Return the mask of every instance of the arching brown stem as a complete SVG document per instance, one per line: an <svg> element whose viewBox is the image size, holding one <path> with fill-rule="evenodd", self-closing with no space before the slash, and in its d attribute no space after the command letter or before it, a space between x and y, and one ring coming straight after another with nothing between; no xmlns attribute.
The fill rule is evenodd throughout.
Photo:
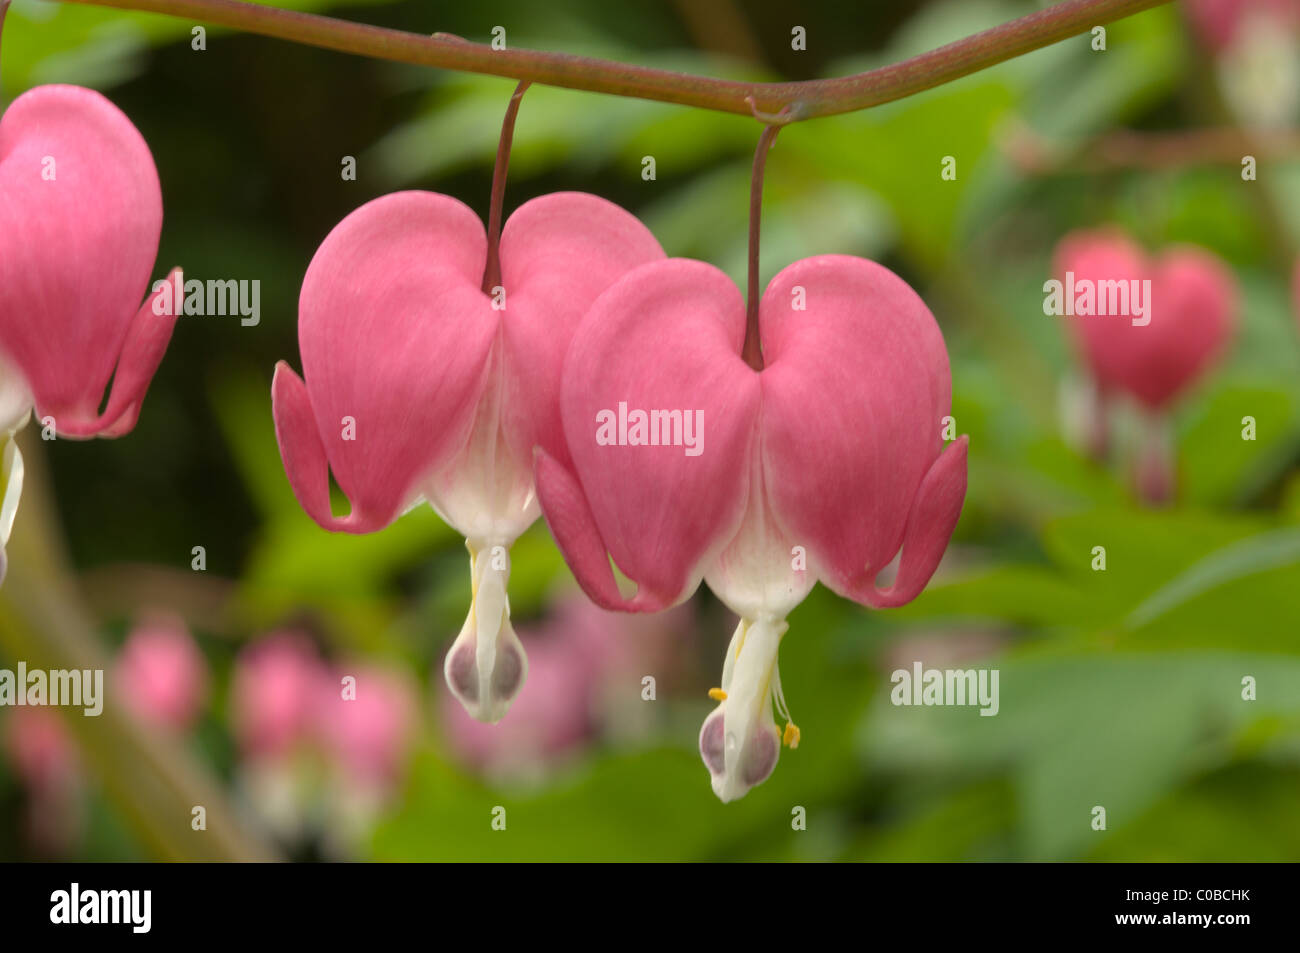
<svg viewBox="0 0 1300 953"><path fill-rule="evenodd" d="M765 126L756 147L752 171L749 214L748 257L747 311L746 332L741 356L749 366L758 372L764 367L759 331L759 303L760 299L759 278L761 215L764 177L767 155L782 125L773 123Z"/></svg>
<svg viewBox="0 0 1300 953"><path fill-rule="evenodd" d="M774 114L795 101L805 105L801 119L852 112L915 94L1162 3L1169 0L1068 0L891 65L842 78L776 83L728 81L574 55L519 49L498 49L442 34L420 35L234 0L64 0L94 5L151 12L345 52L406 63L508 77L542 84L673 103L745 115L752 113L746 98L752 97L760 111Z"/></svg>
<svg viewBox="0 0 1300 953"><path fill-rule="evenodd" d="M493 289L501 284L501 271L499 251L503 212L504 194L514 129L520 102L524 93L531 84L529 80L523 80L517 86L508 104L503 123L494 166L491 191L487 237L487 254L482 286L484 293L491 294Z"/></svg>

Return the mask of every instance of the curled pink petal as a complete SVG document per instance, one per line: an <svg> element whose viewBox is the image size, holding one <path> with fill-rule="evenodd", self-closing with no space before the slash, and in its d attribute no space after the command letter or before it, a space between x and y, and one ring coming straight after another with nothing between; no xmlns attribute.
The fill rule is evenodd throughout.
<svg viewBox="0 0 1300 953"><path fill-rule="evenodd" d="M418 494L417 483L449 458L466 439L484 379L484 363L498 326L488 298L478 288L487 243L481 223L473 212L455 199L424 192L401 192L379 198L359 208L336 226L318 249L305 277L300 300L299 332L307 399L278 371L281 447L292 447L297 489L309 514L326 528L364 533L390 523ZM352 503L354 517L336 519L320 506L320 492L319 453L323 454L341 489ZM304 404L314 418L319 454L305 431Z"/></svg>
<svg viewBox="0 0 1300 953"><path fill-rule="evenodd" d="M763 374L763 451L773 508L791 542L805 546L819 568L837 579L855 576L871 565L878 572L898 550L918 489L941 450L944 418L950 411L950 378L946 347L935 319L917 293L886 268L858 257L827 255L798 261L775 276L764 295L760 314L766 364Z"/></svg>
<svg viewBox="0 0 1300 953"><path fill-rule="evenodd" d="M561 369L572 336L599 294L637 266L665 258L661 246L647 228L632 214L603 198L575 191L543 195L522 205L506 221L501 238L502 281L508 295L503 325L505 346L503 428L507 441L520 459L530 462L533 448L538 445L563 462L569 461L560 414Z"/></svg>
<svg viewBox="0 0 1300 953"><path fill-rule="evenodd" d="M693 591L711 558L735 531L742 517L749 474L748 461L759 397L758 377L738 356L744 333L744 310L736 286L721 271L697 261L672 259L640 266L601 295L576 334L566 362L561 398L567 442L575 464L576 478L550 481L557 510L547 513L562 549L571 542L588 588L611 606L607 581L601 581L592 527L598 527L600 542L622 572L638 584L638 604L656 607L676 603ZM578 485L594 522L587 523L572 491Z"/></svg>
<svg viewBox="0 0 1300 953"><path fill-rule="evenodd" d="M122 353L116 367L107 404L102 414L90 421L55 419L59 434L74 437L100 436L117 437L130 432L136 424L145 394L169 344L176 320L170 308L160 315L154 305L160 296L171 293L165 289L153 293L137 313L130 326ZM166 280L173 283L181 273L181 269L173 269Z"/></svg>
<svg viewBox="0 0 1300 953"><path fill-rule="evenodd" d="M552 534L579 584L590 599L603 609L631 611L658 611L670 605L673 597L652 594L642 589L631 599L621 594L614 576L605 544L577 479L570 471L539 447L535 464L535 480L543 511Z"/></svg>
<svg viewBox="0 0 1300 953"><path fill-rule="evenodd" d="M893 584L884 591L876 587L875 577L882 566L869 567L855 578L846 579L833 577L826 580L831 587L847 597L875 608L888 608L904 605L918 596L933 575L944 553L961 512L966 490L968 437L964 435L947 447L927 473L916 494L907 522L898 574Z"/></svg>
<svg viewBox="0 0 1300 953"><path fill-rule="evenodd" d="M297 500L307 514L321 526L330 530L363 533L380 529L390 521L391 515L386 511L372 513L354 503L352 510L346 517L337 517L331 512L327 459L312 410L306 386L284 361L277 364L272 387L272 405L277 440L288 479Z"/></svg>
<svg viewBox="0 0 1300 953"><path fill-rule="evenodd" d="M733 283L711 266L679 259L643 266L604 292L579 330L567 360L562 407L574 468L570 471L546 454L538 455L538 488L551 529L585 591L604 608L638 608L617 593L609 558L659 607L682 599L704 574L723 601L745 618L783 617L804 597L819 571L847 592L862 589L851 583L873 567L872 577L897 554L912 513L907 577L883 596L871 591L871 599L895 606L919 593L947 542L964 496L965 443L939 460L951 386L946 350L937 323L916 293L889 270L863 259L831 255L803 260L786 269L770 283L759 310L766 367L757 375L739 359L745 308ZM707 437L697 457L679 445L640 445L631 435L631 410L658 412L701 407ZM600 429L617 417L618 441ZM810 567L792 569L805 549Z"/></svg>
<svg viewBox="0 0 1300 953"><path fill-rule="evenodd" d="M162 199L157 173L146 143L125 115L100 94L80 87L54 85L35 88L13 101L0 120L0 289L0 352L21 373L34 399L39 417L53 417L58 431L71 436L118 435L132 428L146 387L170 336L172 322L142 308L158 246L162 220ZM104 415L97 412L115 367L120 378Z"/></svg>

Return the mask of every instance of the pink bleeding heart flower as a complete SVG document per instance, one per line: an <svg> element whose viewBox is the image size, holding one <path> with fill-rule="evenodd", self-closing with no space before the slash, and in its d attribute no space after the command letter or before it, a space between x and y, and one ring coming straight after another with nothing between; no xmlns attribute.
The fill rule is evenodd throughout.
<svg viewBox="0 0 1300 953"><path fill-rule="evenodd" d="M558 406L561 364L572 332L598 294L633 267L664 257L652 234L629 213L596 196L570 192L542 196L521 206L505 225L500 243L501 285L486 294L481 288L488 245L482 222L469 208L451 197L425 192L401 192L374 200L349 215L325 239L307 271L300 299L299 339L306 383L281 362L273 383L273 406L281 455L296 497L308 514L326 529L356 533L379 530L423 500L465 537L470 554L473 601L466 621L446 659L445 674L451 690L473 716L491 723L501 719L527 675L527 659L510 625L508 599L509 547L539 514L532 478L532 451L536 445L567 461ZM329 471L352 505L348 516L335 516L329 503Z"/></svg>
<svg viewBox="0 0 1300 953"><path fill-rule="evenodd" d="M1232 271L1212 253L1194 246L1174 245L1152 260L1134 242L1115 230L1078 231L1063 238L1055 253L1055 269L1073 341L1094 382L1098 398L1097 427L1104 430L1105 406L1119 393L1133 399L1144 412L1148 431L1137 464L1136 480L1142 497L1151 502L1166 502L1174 492L1172 446L1166 421L1170 408L1221 359L1237 322L1238 292Z"/></svg>
<svg viewBox="0 0 1300 953"><path fill-rule="evenodd" d="M169 614L143 620L131 631L117 660L115 678L124 704L144 720L173 731L184 731L192 725L206 699L208 680L206 661L182 620Z"/></svg>
<svg viewBox="0 0 1300 953"><path fill-rule="evenodd" d="M73 86L53 85L34 88L13 101L0 120L0 322L0 349L7 373L24 387L40 418L51 417L60 436L119 436L133 429L146 390L169 342L175 316L154 314L153 294L145 301L162 227L162 198L157 172L147 144L126 116L98 92ZM114 382L103 413L98 410L111 377Z"/></svg>
<svg viewBox="0 0 1300 953"><path fill-rule="evenodd" d="M64 437L119 436L133 429L144 395L169 341L175 317L156 315L146 297L161 232L162 200L158 176L148 146L128 118L98 92L74 86L50 85L34 88L16 99L0 117L0 448L0 581L4 570L3 546L8 536L21 487L22 462L12 438L34 409ZM103 412L98 411L111 377L113 384Z"/></svg>
<svg viewBox="0 0 1300 953"><path fill-rule="evenodd" d="M702 579L740 619L724 662L718 707L703 724L699 745L716 794L725 801L740 797L774 770L782 740L797 745L799 732L791 722L778 734L771 709L789 721L776 658L788 615L819 579L835 592L871 607L898 606L917 596L936 569L960 513L965 494L967 437L943 448L942 419L949 414L950 378L946 349L936 321L916 293L888 269L859 258L829 255L800 260L775 276L762 297L758 313L764 368L756 373L740 356L746 328L745 306L736 287L720 270L699 262L675 259L638 268L601 296L578 331L566 362L560 402L572 465L540 449L537 460L537 487L550 528L583 589L599 606L630 611L656 611L687 599ZM876 578L902 547L895 583L882 590ZM637 587L633 597L622 596L610 565L610 558Z"/></svg>
<svg viewBox="0 0 1300 953"><path fill-rule="evenodd" d="M232 684L232 711L235 733L242 750L253 759L278 759L290 754L297 748L315 743L317 739L317 713L322 686L328 681L328 671L308 637L298 632L283 632L269 637L243 650L236 661Z"/></svg>

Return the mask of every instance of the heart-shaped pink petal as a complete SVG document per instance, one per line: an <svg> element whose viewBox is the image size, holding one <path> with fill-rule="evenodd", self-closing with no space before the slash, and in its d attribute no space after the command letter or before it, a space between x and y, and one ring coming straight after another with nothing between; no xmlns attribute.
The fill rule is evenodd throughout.
<svg viewBox="0 0 1300 953"><path fill-rule="evenodd" d="M759 399L758 376L738 357L744 334L744 308L735 284L718 270L696 261L672 259L637 268L599 297L576 334L566 362L561 401L566 439L576 467L576 477L546 455L537 470L538 491L552 530L585 591L602 607L656 610L680 601L694 591L709 561L735 532L743 510L748 482L748 460ZM619 599L605 552L639 587L635 601ZM700 441L695 449L687 445L688 436Z"/></svg>
<svg viewBox="0 0 1300 953"><path fill-rule="evenodd" d="M919 296L895 274L873 262L850 256L828 255L798 261L777 274L764 293L760 314L766 366L763 372L763 451L774 508L792 541L806 546L824 580L850 595L849 581L869 570L873 578L898 551L918 489L942 449L942 427L950 405L950 379L946 349L937 323ZM953 527L949 524L939 547L940 554ZM917 591L935 568L931 563ZM954 499L958 512L965 491Z"/></svg>
<svg viewBox="0 0 1300 953"><path fill-rule="evenodd" d="M170 338L175 316L155 314L145 298L158 246L162 220L162 199L157 173L148 147L129 119L98 92L73 86L53 85L34 88L13 101L0 120L0 341L0 351L26 381L40 417L53 417L57 431L65 436L121 435L133 426L146 389ZM114 387L103 415L98 410L111 375Z"/></svg>

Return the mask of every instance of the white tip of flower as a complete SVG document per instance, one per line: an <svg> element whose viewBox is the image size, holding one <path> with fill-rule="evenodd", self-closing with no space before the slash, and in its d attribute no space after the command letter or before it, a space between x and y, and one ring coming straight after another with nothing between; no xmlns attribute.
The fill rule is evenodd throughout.
<svg viewBox="0 0 1300 953"><path fill-rule="evenodd" d="M527 677L528 666L526 654L510 623L506 584L509 573L508 561L499 557L503 547L489 547L475 553L472 546L474 598L465 623L446 657L444 672L448 688L471 716L484 723L496 723L504 717Z"/></svg>
<svg viewBox="0 0 1300 953"><path fill-rule="evenodd" d="M710 773L713 790L720 800L726 803L743 797L750 789L767 779L776 767L780 751L780 737L772 715L768 712L764 724L753 726L744 734L744 740L725 731L727 702L723 701L705 721L701 730L699 741L701 755ZM729 755L733 764L727 764Z"/></svg>
<svg viewBox="0 0 1300 953"><path fill-rule="evenodd" d="M765 618L753 623L742 619L731 642L724 667L722 688L710 694L721 702L703 723L699 740L701 757L710 773L713 791L724 803L738 799L769 777L778 762L782 740L773 716L773 692L775 688L777 655L781 637L788 627L784 621Z"/></svg>

